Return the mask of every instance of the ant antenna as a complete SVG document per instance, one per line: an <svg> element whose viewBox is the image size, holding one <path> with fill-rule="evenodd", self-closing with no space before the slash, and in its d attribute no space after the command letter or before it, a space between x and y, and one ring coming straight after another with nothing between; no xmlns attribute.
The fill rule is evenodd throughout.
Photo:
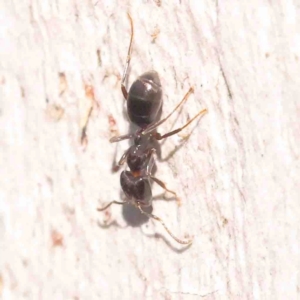
<svg viewBox="0 0 300 300"><path fill-rule="evenodd" d="M122 205L126 204L128 202L111 201L113 202L108 203L108 204L101 208L97 208L97 211L103 211L105 210L113 204L117 204Z"/></svg>
<svg viewBox="0 0 300 300"><path fill-rule="evenodd" d="M127 15L130 21L131 29L131 35L130 42L127 55L126 62L122 78L121 85L121 89L124 97L127 101L128 95L128 93L125 86L125 82L127 75L127 73L131 57L131 51L133 38L134 34L134 30L133 21L129 13L127 13Z"/></svg>
<svg viewBox="0 0 300 300"><path fill-rule="evenodd" d="M207 113L207 109L204 109L201 111L186 123L183 127L179 128L176 129L170 132L163 135L162 135L158 133L156 133L156 136L155 136L157 140L160 140L168 137L178 133L179 132L185 128L196 119L196 118L205 113Z"/></svg>
<svg viewBox="0 0 300 300"><path fill-rule="evenodd" d="M184 97L179 103L166 117L159 121L154 123L146 128L142 133L144 135L150 132L166 121L185 101L187 101L188 98L190 94L194 92L194 88L192 87L190 87L189 91L186 93Z"/></svg>
<svg viewBox="0 0 300 300"><path fill-rule="evenodd" d="M137 207L139 208L140 212L150 218L154 219L162 224L165 229L174 240L181 244L186 244L188 245L192 243L193 241L193 239L187 240L182 240L176 237L169 229L162 220L158 217L152 214L148 213L143 210L142 209L139 203L137 203Z"/></svg>

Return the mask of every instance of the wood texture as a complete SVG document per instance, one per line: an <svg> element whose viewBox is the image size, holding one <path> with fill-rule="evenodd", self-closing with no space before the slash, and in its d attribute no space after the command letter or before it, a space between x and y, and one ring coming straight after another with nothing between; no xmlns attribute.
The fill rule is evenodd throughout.
<svg viewBox="0 0 300 300"><path fill-rule="evenodd" d="M300 268L299 244L300 132L300 34L300 6L293 0L264 1L170 1L41 1L2 1L0 5L0 258L0 298L7 299L200 299L295 299L299 298ZM160 75L164 92L164 113L170 111L192 85L196 90L178 115L161 126L162 133L183 124L200 109L207 108L209 113L181 134L166 140L162 147L162 157L170 159L158 163L157 176L181 197L181 206L171 199L163 202L165 194L154 200L154 213L161 217L178 237L194 236L194 244L188 249L178 246L154 220L146 222L133 208L114 206L104 214L95 209L111 200L121 200L119 173L112 172L112 163L115 156L119 158L129 143L109 144L108 139L117 133L125 134L130 129L124 111L120 84L130 33L127 10L134 20L135 34L128 87L140 73L154 68ZM89 113L90 119L86 128L87 144L81 145L81 130ZM154 185L154 194L159 195L163 191ZM102 226L107 219L111 226ZM192 131L188 140L183 138Z"/></svg>

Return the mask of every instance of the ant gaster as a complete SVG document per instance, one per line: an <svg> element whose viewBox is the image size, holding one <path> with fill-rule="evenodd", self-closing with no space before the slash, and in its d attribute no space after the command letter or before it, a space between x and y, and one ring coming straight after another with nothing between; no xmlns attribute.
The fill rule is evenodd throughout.
<svg viewBox="0 0 300 300"><path fill-rule="evenodd" d="M131 27L131 34L126 63L121 83L121 89L124 97L127 101L127 111L130 121L140 128L134 133L111 138L111 143L127 139L133 139L133 145L124 153L119 162L119 165L123 165L126 161L130 171L122 171L120 178L120 182L122 189L128 200L123 202L116 201L112 201L102 208L98 208L98 211L103 211L113 204L125 204L130 203L134 205L139 209L141 213L160 222L173 239L182 244L191 244L193 240L182 240L174 236L174 235L160 218L150 213L145 212L142 207L148 207L152 205L152 198L151 181L154 181L164 189L176 196L176 193L168 189L162 181L152 175L152 169L154 165L155 141L166 138L179 132L186 127L199 116L207 112L207 109L202 110L191 119L182 127L162 135L157 132L156 128L163 123L187 100L189 95L194 91L191 87L182 100L169 115L160 120L162 105L162 93L160 80L157 71L150 71L143 74L136 79L128 92L125 86L125 82L128 74L128 69L131 57L131 50L134 32L132 17L128 14Z"/></svg>

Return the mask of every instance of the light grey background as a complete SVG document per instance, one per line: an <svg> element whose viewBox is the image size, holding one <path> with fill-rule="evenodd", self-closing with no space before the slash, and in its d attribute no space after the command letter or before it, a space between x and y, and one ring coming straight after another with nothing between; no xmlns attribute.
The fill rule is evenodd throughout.
<svg viewBox="0 0 300 300"><path fill-rule="evenodd" d="M95 1L2 1L0 5L0 223L0 296L4 299L199 299L201 295L205 299L296 299L299 295L299 214L300 77L300 41L299 2L290 0L266 1ZM158 163L157 176L178 193L183 204L179 207L174 201L154 201L154 213L162 217L177 237L194 236L194 244L185 251L169 238L161 226L153 221L134 227L125 221L123 207L113 206L106 214L97 212L96 208L111 200L120 200L119 174L111 171L114 154L119 158L128 146L127 140L115 146L107 141L118 131L123 134L128 132L128 123L123 113L123 100L120 88L120 77L124 66L130 34L127 10L134 20L135 34L129 80L129 86L139 74L152 68L159 72L164 92L164 113L170 111L192 85L196 90L179 114L160 127L162 133L184 123L200 109L207 108L210 112L180 135L169 138L162 147L162 156L166 157L183 142L183 137L192 131L190 138L167 162ZM84 148L80 143L80 130L93 99L93 108L87 130L88 144ZM108 228L99 227L108 218L114 223ZM163 191L155 185L153 192L159 194ZM112 117L117 120L116 126L112 126Z"/></svg>

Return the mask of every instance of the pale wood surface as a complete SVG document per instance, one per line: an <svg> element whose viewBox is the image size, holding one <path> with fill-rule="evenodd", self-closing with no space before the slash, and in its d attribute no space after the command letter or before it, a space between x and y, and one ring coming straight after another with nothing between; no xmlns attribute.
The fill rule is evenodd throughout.
<svg viewBox="0 0 300 300"><path fill-rule="evenodd" d="M0 1L0 146L0 296L4 299L200 299L276 299L299 299L299 283L300 257L299 253L300 179L300 62L300 7L296 0L257 1L145 1ZM161 133L183 123L202 108L208 108L209 113L182 134L193 132L188 141L166 162L159 162L157 176L180 194L182 204L179 208L175 201L154 201L154 212L163 218L177 236L194 235L194 244L185 251L170 239L160 225L150 221L140 226L132 226L130 210L117 206L108 211L115 223L107 229L99 226L109 215L97 212L95 208L111 200L120 200L119 174L111 171L114 154L119 158L129 143L125 141L116 146L108 142L115 132L110 125L113 116L119 133L128 133L128 124L123 109L120 81L129 40L129 24L126 14L129 10L136 26L129 83L146 70L154 69L159 72L164 90L164 112L170 111L192 85L196 90L178 116L161 126ZM93 99L93 89L95 102L87 130L88 142L85 150L80 144L80 127ZM182 141L182 137L171 137L162 146L162 156L167 157ZM161 194L161 188L154 186L154 194Z"/></svg>

